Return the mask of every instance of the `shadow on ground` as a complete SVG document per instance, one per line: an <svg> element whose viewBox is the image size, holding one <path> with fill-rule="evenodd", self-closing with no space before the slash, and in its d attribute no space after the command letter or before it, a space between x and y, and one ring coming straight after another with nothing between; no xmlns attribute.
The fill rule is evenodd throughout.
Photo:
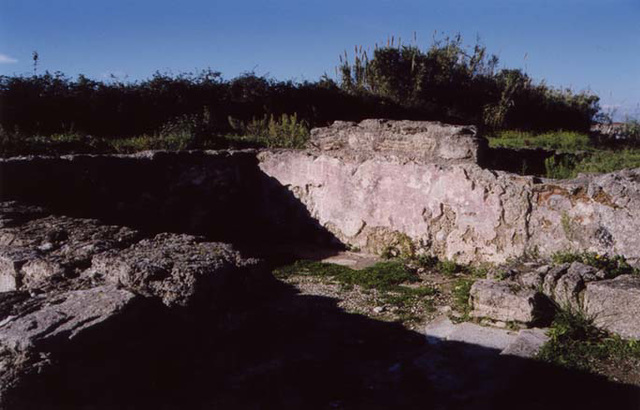
<svg viewBox="0 0 640 410"><path fill-rule="evenodd" d="M341 311L332 298L300 295L287 285L275 281L272 288L264 289L265 297L243 302L221 317L163 316L156 311L149 317L139 317L137 330L131 325L112 330L113 341L95 341L101 348L87 347L88 354L69 361L62 374L52 375L53 382L33 391L34 408L131 409L471 409L589 409L593 408L634 409L640 405L640 391L635 387L613 383L597 376L563 369L529 360L499 356L497 351L465 344L429 345L421 334L407 330L398 324L378 321Z"/></svg>

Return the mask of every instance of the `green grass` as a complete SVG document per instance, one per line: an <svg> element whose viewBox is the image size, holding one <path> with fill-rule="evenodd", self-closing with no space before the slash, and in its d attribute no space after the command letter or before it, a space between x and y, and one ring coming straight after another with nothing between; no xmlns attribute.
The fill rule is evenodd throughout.
<svg viewBox="0 0 640 410"><path fill-rule="evenodd" d="M640 269L632 267L623 256L619 255L612 256L602 255L592 252L581 252L577 253L573 252L558 252L552 255L552 261L556 264L579 262L593 267L600 270L605 270L607 278L613 278L625 274L640 274Z"/></svg>
<svg viewBox="0 0 640 410"><path fill-rule="evenodd" d="M409 269L401 260L379 262L375 265L361 270L355 270L339 265L310 261L298 261L290 265L273 270L274 276L283 279L296 275L306 275L330 279L339 283L346 289L351 289L355 286L359 286L365 290L375 290L379 292L377 296L381 303L395 307L399 320L405 322L413 322L419 320L419 316L415 314L416 308L420 305L427 311L431 311L433 307L433 298L438 292L435 288L423 286L413 287L406 285L418 281L417 275Z"/></svg>
<svg viewBox="0 0 640 410"><path fill-rule="evenodd" d="M605 173L617 171L623 169L636 168L640 167L640 149L636 148L614 149L603 149L593 144L588 135L576 132L560 131L537 134L512 130L498 132L488 138L490 147L499 147L515 149L526 148L542 148L568 154L580 154L578 155L568 155L561 158L555 157L548 158L545 162L546 172L546 177L557 179L575 178L579 173Z"/></svg>
<svg viewBox="0 0 640 410"><path fill-rule="evenodd" d="M538 359L554 364L569 368L590 371L596 371L605 362L614 367L624 366L630 360L640 360L640 341L626 340L594 327L592 319L579 312L563 310L558 312L548 333L550 340L542 348L538 355Z"/></svg>
<svg viewBox="0 0 640 410"><path fill-rule="evenodd" d="M590 149L590 140L588 135L581 133L569 131L560 131L537 134L513 130L508 130L499 132L488 138L490 147L517 148L542 148L566 152L574 152Z"/></svg>
<svg viewBox="0 0 640 410"><path fill-rule="evenodd" d="M274 275L279 278L284 278L293 275L306 275L331 278L336 281L345 285L357 285L367 289L376 289L382 291L399 291L399 284L416 282L418 279L417 275L409 270L401 261L388 261L377 263L376 265L360 270L354 270L350 268L338 265L326 263L310 261L298 261L293 264L275 270Z"/></svg>
<svg viewBox="0 0 640 410"><path fill-rule="evenodd" d="M474 278L463 277L465 278L460 278L455 281L453 287L453 301L454 307L458 312L462 313L461 321L465 321L469 320L469 314L471 310L471 306L469 302L471 286L476 282Z"/></svg>
<svg viewBox="0 0 640 410"><path fill-rule="evenodd" d="M617 151L609 150L595 151L576 164L576 172L594 173L607 173L622 169L632 168L636 168L640 167L640 149L626 149Z"/></svg>

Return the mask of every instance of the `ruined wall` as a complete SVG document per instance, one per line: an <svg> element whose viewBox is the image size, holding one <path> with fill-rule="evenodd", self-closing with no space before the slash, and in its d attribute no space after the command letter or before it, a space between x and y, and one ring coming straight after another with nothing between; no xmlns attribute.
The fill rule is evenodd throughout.
<svg viewBox="0 0 640 410"><path fill-rule="evenodd" d="M46 207L55 213L77 217L98 218L107 223L130 226L148 232L173 232L203 235L212 240L219 240L236 244L270 243L315 238L326 240L326 236L302 204L276 180L259 171L255 150L240 151L146 152L133 155L72 155L60 157L19 157L0 160L0 201L14 200Z"/></svg>
<svg viewBox="0 0 640 410"><path fill-rule="evenodd" d="M344 244L377 253L389 249L422 251L462 262L499 262L531 252L546 256L558 251L587 251L623 255L635 263L640 263L640 248L637 244L640 230L640 169L598 176L583 176L573 181L556 181L486 169L491 153L475 128L424 122L368 120L358 124L340 122L331 127L313 130L309 151L286 150L223 152L144 153L126 156L70 156L58 158L30 157L0 160L0 200L18 200L47 207L63 214L95 218L148 231L203 234L210 239L240 244L249 242L263 247L278 242L320 242L325 245L337 240Z"/></svg>
<svg viewBox="0 0 640 410"><path fill-rule="evenodd" d="M558 251L591 251L610 254L621 254L637 264L640 259L640 247L636 244L640 230L640 170L625 171L601 176L582 177L572 181L543 181L537 178L484 169L477 165L477 155L467 155L464 160L442 156L437 160L422 160L408 149L409 156L395 150L393 154L385 153L383 147L365 147L361 152L357 145L342 145L340 150L328 149L336 127L315 131L313 138L323 143L312 142L316 149L306 152L285 151L260 153L261 171L275 178L294 193L316 219L345 243L370 251L379 252L389 246L404 247L403 242L410 241L416 249L463 262L501 262L528 252L547 256ZM452 144L451 151L463 145L470 152L482 152L482 147L473 133L460 136L458 127L450 127L456 138L440 138L440 144ZM349 126L356 136L371 131L371 125L366 123L364 132L359 125L338 124L339 141L349 140ZM411 129L412 135L428 134L432 123L419 123ZM383 122L379 125L402 135L403 127L389 126ZM442 135L446 126L435 124ZM440 152L449 152L441 146Z"/></svg>

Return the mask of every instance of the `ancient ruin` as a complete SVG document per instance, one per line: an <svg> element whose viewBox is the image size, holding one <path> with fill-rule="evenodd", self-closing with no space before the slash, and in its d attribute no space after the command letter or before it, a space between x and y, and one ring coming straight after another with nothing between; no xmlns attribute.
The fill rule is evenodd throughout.
<svg viewBox="0 0 640 410"><path fill-rule="evenodd" d="M167 373L180 375L176 403L202 403L201 391L210 381L187 379L184 364L206 363L214 382L231 373L242 386L269 373L269 365L280 376L288 371L277 360L252 368L248 357L216 354L216 346L226 352L247 344L247 328L260 329L259 322L269 323L267 312L288 310L260 304L279 288L265 261L256 258L281 247L351 248L378 255L384 251L429 255L462 263L492 263L495 267L526 255L539 261L475 282L471 290L472 317L529 326L546 326L556 304L593 313L599 326L627 338L640 339L640 277L629 274L611 278L595 268L577 262L556 266L545 262L555 252L566 251L625 257L632 265L640 266L640 169L559 181L494 169L493 163L516 171L521 152L503 160L504 150L492 150L474 127L427 122L367 120L358 124L341 122L313 131L308 150L262 150L194 152L147 152L134 155L77 155L57 157L16 157L0 161L0 408L45 408L49 402L71 407L118 408L125 402L132 406L159 407L173 396L148 397L178 382ZM545 342L540 330L527 330L510 340L506 354L531 357L530 345ZM172 372L159 371L159 357L167 358ZM296 392L286 392L288 408L296 407ZM291 305L284 317L296 319L300 309ZM448 327L444 339L465 329ZM209 402L225 407L224 397Z"/></svg>

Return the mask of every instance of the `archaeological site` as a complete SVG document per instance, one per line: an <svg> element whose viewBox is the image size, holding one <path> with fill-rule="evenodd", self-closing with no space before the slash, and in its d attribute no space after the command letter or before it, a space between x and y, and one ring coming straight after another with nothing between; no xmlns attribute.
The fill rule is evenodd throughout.
<svg viewBox="0 0 640 410"><path fill-rule="evenodd" d="M147 151L134 154L92 154L16 156L0 159L0 409L628 409L640 406L640 323L640 168L597 174L582 173L570 180L544 177L545 161L560 155L543 149L493 148L477 127L422 121L368 119L358 123L337 121L330 126L313 129L305 149L264 149ZM582 348L561 343L575 331L598 341ZM596 360L576 366L562 365L587 347ZM600 360L603 350L621 352L620 361Z"/></svg>

